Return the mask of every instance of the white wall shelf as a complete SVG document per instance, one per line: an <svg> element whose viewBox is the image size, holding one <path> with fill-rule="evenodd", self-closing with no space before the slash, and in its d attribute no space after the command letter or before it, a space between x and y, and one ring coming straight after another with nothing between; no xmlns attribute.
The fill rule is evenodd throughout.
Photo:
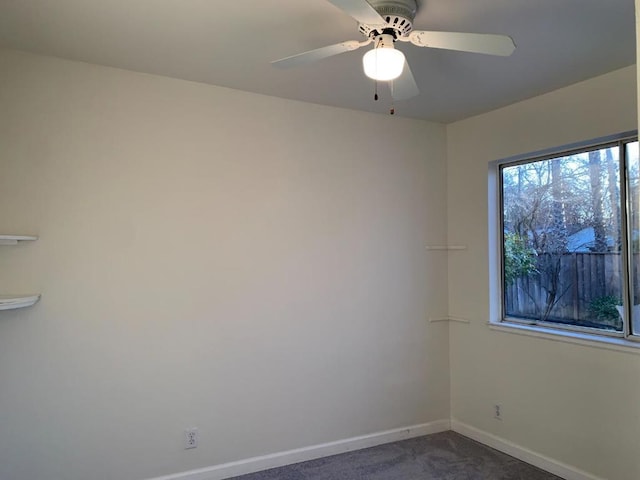
<svg viewBox="0 0 640 480"><path fill-rule="evenodd" d="M446 316L448 317L434 318L430 318L429 321L431 323L436 323L453 322L458 323L469 324L471 323L470 319L460 317L452 316Z"/></svg>
<svg viewBox="0 0 640 480"><path fill-rule="evenodd" d="M445 251L462 250L466 250L468 246L464 245L430 245L425 247L427 248L425 249L432 251Z"/></svg>
<svg viewBox="0 0 640 480"><path fill-rule="evenodd" d="M20 242L29 241L33 241L37 240L37 236L13 235L0 235L0 245L16 245Z"/></svg>
<svg viewBox="0 0 640 480"><path fill-rule="evenodd" d="M28 307L34 305L40 298L40 294L16 295L8 295L0 295L0 311L4 310L8 310ZM18 235L0 235L0 245L16 245L21 242L30 241L34 241L38 239L38 236Z"/></svg>
<svg viewBox="0 0 640 480"><path fill-rule="evenodd" d="M22 308L28 307L34 305L40 298L40 294L35 294L33 295L0 295L0 310L6 310Z"/></svg>

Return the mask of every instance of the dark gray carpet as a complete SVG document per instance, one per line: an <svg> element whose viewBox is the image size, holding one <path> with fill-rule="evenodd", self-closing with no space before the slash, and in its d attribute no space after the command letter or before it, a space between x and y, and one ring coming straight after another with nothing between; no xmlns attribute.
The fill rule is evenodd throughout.
<svg viewBox="0 0 640 480"><path fill-rule="evenodd" d="M388 444L264 471L234 478L236 480L489 480L559 480L560 478L458 434L450 431Z"/></svg>

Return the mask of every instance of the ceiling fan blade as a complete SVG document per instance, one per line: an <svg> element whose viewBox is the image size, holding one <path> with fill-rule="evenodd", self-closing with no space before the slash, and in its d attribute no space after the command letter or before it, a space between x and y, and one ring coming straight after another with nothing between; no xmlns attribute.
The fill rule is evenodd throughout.
<svg viewBox="0 0 640 480"><path fill-rule="evenodd" d="M371 42L369 41L361 42L353 40L355 41L348 41L312 50L270 62L272 65L279 68L289 68L308 64L322 59L349 51L355 50Z"/></svg>
<svg viewBox="0 0 640 480"><path fill-rule="evenodd" d="M348 14L360 23L370 25L380 25L386 22L371 5L365 0L328 0L328 1Z"/></svg>
<svg viewBox="0 0 640 480"><path fill-rule="evenodd" d="M368 25L383 25L385 22L378 12L365 0L326 0L331 3L332 3L342 11L349 14L359 22Z"/></svg>
<svg viewBox="0 0 640 480"><path fill-rule="evenodd" d="M515 45L510 36L503 35L448 32L426 31L413 31L409 37L409 41L417 46L452 50L502 56L508 56L512 54L515 49Z"/></svg>
<svg viewBox="0 0 640 480"><path fill-rule="evenodd" d="M391 87L392 88L391 92L394 100L405 100L416 96L420 93L411 70L407 61L405 61L402 74L392 82Z"/></svg>

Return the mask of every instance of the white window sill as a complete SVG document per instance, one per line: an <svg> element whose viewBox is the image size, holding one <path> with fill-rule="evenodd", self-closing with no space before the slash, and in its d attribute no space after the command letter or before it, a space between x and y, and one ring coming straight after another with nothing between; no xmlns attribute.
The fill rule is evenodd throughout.
<svg viewBox="0 0 640 480"><path fill-rule="evenodd" d="M590 334L581 332L563 331L539 326L525 325L503 322L489 322L488 324L491 330L500 332L541 338L553 341L575 344L595 348L618 351L627 353L640 354L640 342L616 337L610 337Z"/></svg>

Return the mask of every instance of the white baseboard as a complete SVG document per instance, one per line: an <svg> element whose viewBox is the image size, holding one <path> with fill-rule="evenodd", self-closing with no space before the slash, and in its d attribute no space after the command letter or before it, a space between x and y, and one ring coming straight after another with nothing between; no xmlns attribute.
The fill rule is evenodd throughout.
<svg viewBox="0 0 640 480"><path fill-rule="evenodd" d="M232 477L315 459L402 440L450 430L451 426L450 420L446 419L423 424L394 429L332 442L242 460L155 478L150 480L222 480Z"/></svg>
<svg viewBox="0 0 640 480"><path fill-rule="evenodd" d="M591 474L555 460L525 448L494 435L465 424L452 418L451 423L451 429L458 433L537 467L554 474L566 480L605 480Z"/></svg>

